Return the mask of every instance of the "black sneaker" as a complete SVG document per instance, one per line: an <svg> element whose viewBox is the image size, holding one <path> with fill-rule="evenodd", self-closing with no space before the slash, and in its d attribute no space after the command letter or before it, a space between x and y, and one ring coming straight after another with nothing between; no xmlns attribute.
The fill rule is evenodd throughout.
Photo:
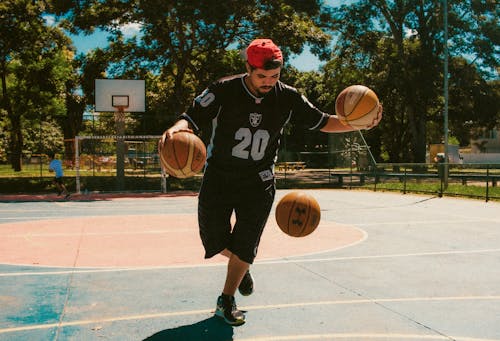
<svg viewBox="0 0 500 341"><path fill-rule="evenodd" d="M233 296L229 296L223 297L222 295L218 297L215 313L216 316L223 318L226 323L230 325L237 326L241 325L245 323L245 316L242 311L238 310Z"/></svg>
<svg viewBox="0 0 500 341"><path fill-rule="evenodd" d="M238 288L240 294L244 296L248 296L252 294L254 289L254 281L252 276L251 275L249 270L248 269L242 280Z"/></svg>

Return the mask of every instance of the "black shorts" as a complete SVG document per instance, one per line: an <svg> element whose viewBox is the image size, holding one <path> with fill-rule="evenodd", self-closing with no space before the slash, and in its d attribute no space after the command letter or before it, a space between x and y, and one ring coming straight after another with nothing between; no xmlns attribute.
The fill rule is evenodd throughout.
<svg viewBox="0 0 500 341"><path fill-rule="evenodd" d="M244 178L228 176L213 170L209 166L205 172L199 196L198 211L199 233L205 249L205 258L210 258L227 248L231 252L247 263L253 263L256 256L262 233L270 213L273 204L275 193L275 186L274 179L261 180L258 175ZM231 223L231 217L234 211L235 217L234 227Z"/></svg>
<svg viewBox="0 0 500 341"><path fill-rule="evenodd" d="M61 177L54 177L53 179L53 183L62 184L63 184L63 178Z"/></svg>

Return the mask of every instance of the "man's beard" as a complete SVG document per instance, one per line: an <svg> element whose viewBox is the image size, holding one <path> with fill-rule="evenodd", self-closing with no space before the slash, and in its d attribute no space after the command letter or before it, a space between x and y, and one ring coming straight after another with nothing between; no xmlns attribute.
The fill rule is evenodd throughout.
<svg viewBox="0 0 500 341"><path fill-rule="evenodd" d="M263 97L270 92L273 87L271 86L265 86L257 88L257 92L261 98L262 97ZM263 89L266 91L261 91L261 89Z"/></svg>

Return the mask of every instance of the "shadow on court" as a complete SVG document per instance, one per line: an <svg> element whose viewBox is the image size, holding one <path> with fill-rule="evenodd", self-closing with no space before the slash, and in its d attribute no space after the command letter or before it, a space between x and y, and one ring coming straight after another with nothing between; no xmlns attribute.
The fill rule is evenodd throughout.
<svg viewBox="0 0 500 341"><path fill-rule="evenodd" d="M195 341L229 341L233 340L233 327L226 324L218 317L212 316L212 317L205 319L193 324L176 327L177 328L166 329L144 339L143 341L163 341L172 340Z"/></svg>
<svg viewBox="0 0 500 341"><path fill-rule="evenodd" d="M317 231L305 238L290 238L277 227L273 211L262 239L259 257L252 266L257 283L255 295L237 298L240 308L248 311L246 324L235 329L213 315L214 300L220 292L227 268L225 259L204 260L198 232L196 194L185 193L151 194L102 194L59 202L19 196L8 203L0 194L0 341L34 340L69 341L91 340L136 341L312 340L393 341L425 340L442 341L500 341L500 214L500 203L416 195L328 189L324 190L303 190L314 196L321 205L321 224ZM276 203L290 191L278 190Z"/></svg>

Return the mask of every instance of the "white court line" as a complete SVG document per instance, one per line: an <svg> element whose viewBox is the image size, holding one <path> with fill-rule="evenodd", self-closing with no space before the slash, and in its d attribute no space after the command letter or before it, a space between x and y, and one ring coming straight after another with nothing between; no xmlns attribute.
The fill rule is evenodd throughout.
<svg viewBox="0 0 500 341"><path fill-rule="evenodd" d="M468 217L463 219L457 219L453 220L447 219L423 220L415 220L407 221L409 220L397 221L394 220L369 223L356 222L350 221L349 224L359 226L385 225L389 225L412 224L435 224L448 223L455 224L462 223L487 222L489 221L494 222L500 221L500 218L483 218L481 217L473 218ZM0 221L16 220L19 222L27 222L41 220L60 220L79 217L89 217L80 211L81 215L77 216L61 216L57 215L51 216L43 215L45 216L32 216L24 218L14 217L4 217L0 218ZM129 215L126 216L138 216L163 215L167 216L173 214L189 214L193 212L167 213L162 213L158 214L158 212L152 211L152 212L139 215L135 214ZM110 215L93 215L91 216L97 218L102 217L110 217ZM125 211L129 212L131 208L124 208L126 209L114 210L115 211ZM109 211L109 208L103 208L102 211Z"/></svg>
<svg viewBox="0 0 500 341"><path fill-rule="evenodd" d="M405 228L409 226L416 225L430 225L453 224L453 225L460 224L466 224L482 222L500 222L500 218L479 218L475 219L469 219L451 220L447 219L433 220L418 220L392 221L370 222L371 223L353 222L351 220L350 224L361 227L374 226L388 226L392 225L401 226Z"/></svg>
<svg viewBox="0 0 500 341"><path fill-rule="evenodd" d="M329 334L317 334L299 335L277 336L254 337L243 339L238 339L241 341L275 341L304 340L328 340L351 339L360 340L358 339L367 340L386 340L390 339L403 340L441 340L472 341L500 341L500 339L489 339L455 336L433 335L404 334L370 333L331 333Z"/></svg>
<svg viewBox="0 0 500 341"><path fill-rule="evenodd" d="M59 215L47 216L48 215L40 216L30 216L25 218L15 217L4 217L0 218L0 224L5 223L1 221L10 221L14 220L14 223L20 223L37 221L42 220L62 220L80 218L88 218L89 216L93 218L110 217L123 217L124 215L119 214L115 212L130 212L130 208L126 208L118 209L112 208L116 214L112 215L107 214L105 215L88 215L83 212L70 212L74 214L78 213L78 215L73 215L63 216ZM127 214L126 217L135 217L162 216L166 216L178 214L191 214L192 212L184 213L186 212L172 213L158 213L158 211L154 211L150 212L146 212L142 214ZM102 211L109 212L110 208L103 208Z"/></svg>
<svg viewBox="0 0 500 341"><path fill-rule="evenodd" d="M107 232L85 232L83 236L102 236L125 235L137 235L160 234L166 234L174 232L193 232L193 228L172 228L174 229L154 230L127 231ZM76 231L72 233L71 232L59 233L31 233L11 234L7 237L17 238L34 237L57 237L80 236L82 231Z"/></svg>
<svg viewBox="0 0 500 341"><path fill-rule="evenodd" d="M395 254L365 256L332 257L321 258L301 259L295 259L289 258L285 260L276 260L262 261L261 264L298 263L323 262L335 261L358 260L388 258L420 257L425 256L457 255L466 254L489 253L493 253L500 252L500 249L481 249L477 250L451 251L425 252L417 253Z"/></svg>
<svg viewBox="0 0 500 341"><path fill-rule="evenodd" d="M330 262L356 260L363 260L387 258L419 257L426 256L460 255L469 254L494 253L500 252L500 249L481 249L475 250L453 251L424 252L420 253L392 254L383 255L361 256L336 257L320 258L296 259L286 258L288 259L264 260L256 261L253 265L284 264L302 263L323 262ZM0 273L0 277L33 276L59 275L76 274L100 273L138 271L152 271L170 269L199 268L206 267L211 267L228 266L224 261L219 263L205 263L185 265L156 266L150 267L109 268L77 268L68 270L52 271L13 272ZM32 267L34 265L25 265Z"/></svg>
<svg viewBox="0 0 500 341"><path fill-rule="evenodd" d="M367 304L395 302L403 303L406 302L426 302L433 301L442 302L459 301L500 300L500 296L451 296L449 297L424 297L402 298L370 299L340 300L308 302L301 302L281 304L260 305L241 307L242 310L254 311L257 310L268 310L294 308L299 308L315 306L325 306L363 304ZM132 315L119 316L115 317L105 317L98 319L69 321L65 322L14 327L0 329L0 334L24 331L47 329L59 327L78 326L92 324L98 324L110 322L114 322L134 320L141 320L192 315L210 314L213 313L213 309L203 309L199 310L195 310Z"/></svg>

